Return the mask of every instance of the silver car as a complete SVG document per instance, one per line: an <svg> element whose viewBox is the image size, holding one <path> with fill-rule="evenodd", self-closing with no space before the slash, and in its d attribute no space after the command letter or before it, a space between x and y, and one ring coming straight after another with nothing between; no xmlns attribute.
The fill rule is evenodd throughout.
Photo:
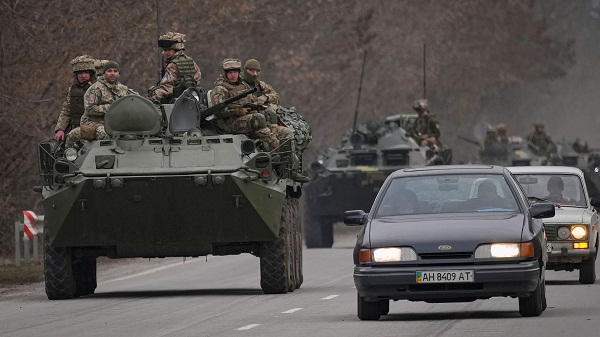
<svg viewBox="0 0 600 337"><path fill-rule="evenodd" d="M598 214L595 208L600 206L600 200L591 199L588 194L583 173L579 168L560 166L523 166L519 167L508 167L525 191L532 203L543 201L549 201L555 203L556 211L554 217L543 219L545 230L547 234L548 270L567 271L579 270L579 282L583 284L594 284L596 278L595 265L598 249Z"/></svg>

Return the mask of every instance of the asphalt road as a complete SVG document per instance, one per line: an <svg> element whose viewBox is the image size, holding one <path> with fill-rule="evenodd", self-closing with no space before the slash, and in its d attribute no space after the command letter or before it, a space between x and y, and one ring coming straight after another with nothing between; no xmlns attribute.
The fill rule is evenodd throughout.
<svg viewBox="0 0 600 337"><path fill-rule="evenodd" d="M360 321L356 316L356 292L352 279L352 250L354 234L351 230L337 231L334 248L304 250L304 283L300 289L286 295L263 295L259 285L259 259L249 255L187 259L185 263L180 259L166 260L158 265L149 264L142 268L147 261L138 261L135 268L123 267L112 271L109 277L99 275L99 284L95 294L88 297L63 301L48 301L40 284L30 289L0 295L0 336L278 336L461 336L600 336L600 279L595 285L579 285L577 272L547 272L548 309L539 317L523 318L518 315L518 299L500 298L459 304L433 304L401 301L390 303L390 314L372 322Z"/></svg>

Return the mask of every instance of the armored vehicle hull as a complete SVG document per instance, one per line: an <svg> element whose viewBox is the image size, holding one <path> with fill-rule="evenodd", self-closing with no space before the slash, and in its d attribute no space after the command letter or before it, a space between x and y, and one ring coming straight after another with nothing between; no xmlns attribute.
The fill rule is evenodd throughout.
<svg viewBox="0 0 600 337"><path fill-rule="evenodd" d="M304 187L305 202L304 235L307 248L330 248L333 244L333 224L343 221L344 212L350 209L368 209L372 204L381 186L389 174L400 168L447 164L451 163L451 150L443 148L439 151L435 151L427 146L418 144L409 136L412 125L417 115L391 115L382 124L360 125L355 132L347 134L340 147L328 149L311 167L312 173L311 182Z"/></svg>
<svg viewBox="0 0 600 337"><path fill-rule="evenodd" d="M78 150L68 149L64 155L52 153L49 143L40 143L39 157L45 213L45 270L46 292L49 299L64 299L92 294L96 287L96 258L103 255L112 258L145 257L188 257L250 253L260 258L261 287L265 293L285 293L300 287L303 282L301 220L298 204L302 185L290 178L294 167L294 140L284 140L279 148L270 152L262 151L258 142L243 135L218 134L203 117L205 93L184 93L174 105L156 106L140 96L127 96L113 103L106 116L105 127L111 138L84 143Z"/></svg>

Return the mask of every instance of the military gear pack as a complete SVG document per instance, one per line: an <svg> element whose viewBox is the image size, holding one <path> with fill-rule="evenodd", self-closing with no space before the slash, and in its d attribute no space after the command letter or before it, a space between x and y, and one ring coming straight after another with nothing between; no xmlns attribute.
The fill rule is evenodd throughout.
<svg viewBox="0 0 600 337"><path fill-rule="evenodd" d="M198 86L198 84L194 78L196 72L195 68L195 64L193 60L185 55L182 55L170 61L172 63L176 64L178 72L179 81L173 89L173 97L178 97L182 94L185 89Z"/></svg>
<svg viewBox="0 0 600 337"><path fill-rule="evenodd" d="M294 131L294 137L296 140L296 148L302 152L303 151L308 148L308 145L312 139L312 132L310 127L302 115L298 113L296 108L294 107L279 106L276 112L279 118L283 123L287 127Z"/></svg>
<svg viewBox="0 0 600 337"><path fill-rule="evenodd" d="M163 49L172 49L177 51L180 50L184 50L185 35L180 33L174 32L168 32L160 36L158 42L158 46Z"/></svg>
<svg viewBox="0 0 600 337"><path fill-rule="evenodd" d="M88 55L80 55L82 56L77 56L77 57L70 61L70 63L72 67L73 73L76 73L82 71L89 71L95 74L96 70L96 69L94 65L95 60L90 56Z"/></svg>

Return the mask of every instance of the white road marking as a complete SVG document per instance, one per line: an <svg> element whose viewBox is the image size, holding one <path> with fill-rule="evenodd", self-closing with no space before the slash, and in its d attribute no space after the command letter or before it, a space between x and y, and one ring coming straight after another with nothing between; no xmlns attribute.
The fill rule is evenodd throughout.
<svg viewBox="0 0 600 337"><path fill-rule="evenodd" d="M151 274L160 271L174 267L183 265L185 263L183 262L179 262L159 267L142 272L118 278L116 278L104 281L103 283L126 280L137 277L139 276ZM192 260L187 260L186 259L185 264L201 261L200 259L190 259Z"/></svg>
<svg viewBox="0 0 600 337"><path fill-rule="evenodd" d="M327 296L321 299L322 300L327 300L332 299L339 296L340 295L331 295Z"/></svg>
<svg viewBox="0 0 600 337"><path fill-rule="evenodd" d="M260 325L261 324L249 324L249 325L242 327L241 327L235 330L241 331L244 330L248 330Z"/></svg>
<svg viewBox="0 0 600 337"><path fill-rule="evenodd" d="M291 309L280 313L286 314L293 313L303 309L304 308L295 308Z"/></svg>

